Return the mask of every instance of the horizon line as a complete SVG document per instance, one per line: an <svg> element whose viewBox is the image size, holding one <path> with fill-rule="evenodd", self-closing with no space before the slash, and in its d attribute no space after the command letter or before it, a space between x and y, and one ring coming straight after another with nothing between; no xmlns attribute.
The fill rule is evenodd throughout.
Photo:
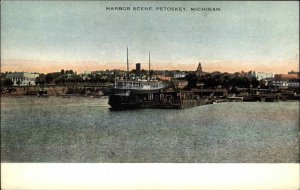
<svg viewBox="0 0 300 190"><path fill-rule="evenodd" d="M56 71L46 72L28 71L7 71L9 70L3 71L1 70L0 74L1 73L15 73L22 72L42 74L57 73L61 72L61 70L68 71L72 70L74 72L78 74L79 74L83 73L87 71L89 72L108 71L118 71L127 72L127 70L125 69L108 69L92 70L88 70L80 71L73 69L65 69L63 68ZM223 71L215 70L213 71L203 71L203 73L213 73L215 72L232 74L237 73L244 73L255 72L259 73L261 72L265 73L280 74L288 74L288 72L300 72L299 70L291 70L286 73L276 73L268 71L264 71L248 70L232 71L234 72L227 71ZM171 71L190 72L198 72L195 70L189 70L171 69L151 69L151 71ZM131 72L137 69L132 69L128 71ZM140 70L149 71L146 69L142 69Z"/></svg>
<svg viewBox="0 0 300 190"><path fill-rule="evenodd" d="M208 60L204 59L200 61L198 60L190 60L174 62L163 62L159 61L151 63L151 70L156 70L160 71L167 70L191 71L195 71L199 62L202 64L202 68L207 72L213 72L217 71L230 73L246 71L268 72L275 73L286 73L290 71L300 71L299 59L292 58L281 60L271 60L253 61L231 60ZM122 62L116 61L107 62L99 61L62 61L50 60L46 61L42 60L8 60L2 59L0 67L1 72L30 72L45 73L56 72L62 70L72 70L77 72L92 71L119 70L127 71L126 61ZM141 63L142 68L140 69L148 70L148 63L144 62L137 61L129 63L131 70L136 68L136 63Z"/></svg>

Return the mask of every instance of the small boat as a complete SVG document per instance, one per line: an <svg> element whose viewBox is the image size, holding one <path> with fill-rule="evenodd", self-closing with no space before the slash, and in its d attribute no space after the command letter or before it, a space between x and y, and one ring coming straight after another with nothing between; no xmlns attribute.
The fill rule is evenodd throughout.
<svg viewBox="0 0 300 190"><path fill-rule="evenodd" d="M68 95L61 95L62 98L70 98L70 96Z"/></svg>
<svg viewBox="0 0 300 190"><path fill-rule="evenodd" d="M37 96L43 98L48 98L49 96L47 91L45 90L40 90L37 92Z"/></svg>

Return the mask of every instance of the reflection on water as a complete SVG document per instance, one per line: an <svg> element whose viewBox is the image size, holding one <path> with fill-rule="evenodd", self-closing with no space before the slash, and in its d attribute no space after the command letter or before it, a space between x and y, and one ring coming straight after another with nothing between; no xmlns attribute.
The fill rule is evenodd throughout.
<svg viewBox="0 0 300 190"><path fill-rule="evenodd" d="M180 110L145 109L113 112L109 110L106 98L97 99L78 97L67 98L53 97L47 98L23 97L21 98L1 98L1 156L2 162L223 162L299 162L299 102L284 102L268 103L258 102L222 103Z"/></svg>

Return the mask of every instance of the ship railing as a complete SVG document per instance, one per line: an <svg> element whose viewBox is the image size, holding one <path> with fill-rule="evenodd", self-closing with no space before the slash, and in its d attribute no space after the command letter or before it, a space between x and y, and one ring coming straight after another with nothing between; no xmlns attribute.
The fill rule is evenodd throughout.
<svg viewBox="0 0 300 190"><path fill-rule="evenodd" d="M149 90L156 89L160 89L164 88L164 86L154 87L142 87L128 86L117 86L114 88L123 89L134 89Z"/></svg>
<svg viewBox="0 0 300 190"><path fill-rule="evenodd" d="M145 89L143 90L150 89L161 89L165 87L162 83L147 83L131 82L119 82L115 87L115 88L122 89Z"/></svg>

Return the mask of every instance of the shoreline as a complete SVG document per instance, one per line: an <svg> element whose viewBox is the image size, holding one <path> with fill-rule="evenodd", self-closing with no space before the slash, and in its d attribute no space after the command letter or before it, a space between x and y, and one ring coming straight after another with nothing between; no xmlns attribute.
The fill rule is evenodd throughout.
<svg viewBox="0 0 300 190"><path fill-rule="evenodd" d="M55 95L51 95L43 97L42 97L35 95L28 95L20 94L22 95L14 94L0 94L0 98L39 98L37 99L44 98L48 98L52 97L61 98L86 98L91 99L89 98L98 99L106 99L110 96L108 95L97 96L91 95L71 94ZM261 101L257 100L253 101L237 101L226 98L220 99L222 98L218 99L211 100L212 103L210 104L218 104L232 102L266 102L270 103L275 102L300 102L300 100L294 99L281 100L271 101ZM196 107L198 106L193 106Z"/></svg>

